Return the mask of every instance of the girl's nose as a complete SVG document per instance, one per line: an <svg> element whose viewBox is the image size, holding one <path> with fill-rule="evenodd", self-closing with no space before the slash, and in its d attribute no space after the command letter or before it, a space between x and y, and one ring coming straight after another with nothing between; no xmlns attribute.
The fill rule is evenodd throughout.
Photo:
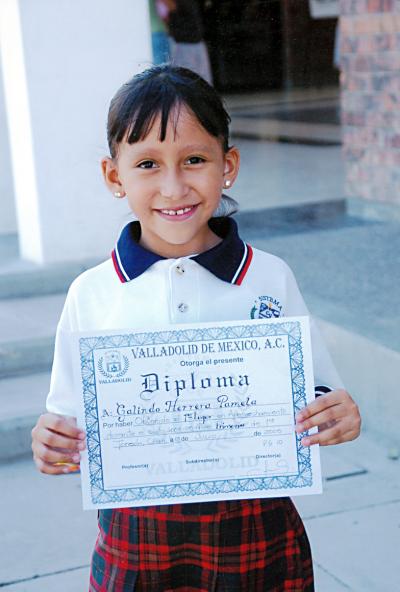
<svg viewBox="0 0 400 592"><path fill-rule="evenodd" d="M164 174L161 181L160 192L163 197L173 200L178 201L187 195L188 191L188 186L184 179L183 175L178 172L174 171L169 171Z"/></svg>

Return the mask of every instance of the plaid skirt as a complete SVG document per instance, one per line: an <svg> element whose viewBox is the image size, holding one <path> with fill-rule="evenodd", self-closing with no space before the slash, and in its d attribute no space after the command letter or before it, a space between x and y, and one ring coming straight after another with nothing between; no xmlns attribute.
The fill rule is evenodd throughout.
<svg viewBox="0 0 400 592"><path fill-rule="evenodd" d="M278 498L184 504L99 511L99 532L92 560L89 592L314 592L312 564L310 548L303 524L290 498Z"/></svg>

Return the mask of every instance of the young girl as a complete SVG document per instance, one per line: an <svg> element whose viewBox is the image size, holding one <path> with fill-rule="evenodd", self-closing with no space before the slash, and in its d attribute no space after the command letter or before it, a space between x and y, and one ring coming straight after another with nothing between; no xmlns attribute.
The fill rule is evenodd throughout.
<svg viewBox="0 0 400 592"><path fill-rule="evenodd" d="M221 191L233 185L239 169L239 151L228 144L229 117L214 89L192 71L160 65L138 75L118 90L111 103L108 121L109 157L102 159L102 169L107 186L117 198L126 198L137 220L124 227L110 259L78 277L71 285L57 331L54 362L46 413L40 417L33 431L33 456L40 471L54 475L75 470L69 463L79 464L80 453L85 447L85 434L76 427L76 401L74 397L68 339L70 332L132 327L136 329L169 323L249 319L270 316L308 314L292 273L282 260L252 248L240 239L234 220L219 214L228 204ZM314 590L310 547L301 521L290 498L206 502L99 511L99 533L92 560L90 591L125 592L207 591L248 592L310 591ZM296 431L301 433L316 425L320 432L302 439L303 446L334 444L354 439L360 432L359 410L342 386L313 324L314 371L321 396L298 414Z"/></svg>

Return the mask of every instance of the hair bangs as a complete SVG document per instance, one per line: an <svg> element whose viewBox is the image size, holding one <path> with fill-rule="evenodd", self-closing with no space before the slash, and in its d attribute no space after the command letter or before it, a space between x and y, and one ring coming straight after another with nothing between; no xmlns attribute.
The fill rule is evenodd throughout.
<svg viewBox="0 0 400 592"><path fill-rule="evenodd" d="M160 88L150 89L144 100L138 101L131 105L130 111L128 115L123 136L120 141L125 137L127 142L131 144L145 139L152 129L157 118L160 118L158 139L162 142L166 139L168 126L172 124L175 132L182 105L182 102L173 89L166 85Z"/></svg>
<svg viewBox="0 0 400 592"><path fill-rule="evenodd" d="M221 141L224 152L229 151L229 126L230 118L220 98L213 87L192 71L167 64L153 67L136 75L119 89L110 104L107 129L108 142L111 156L114 158L117 154L119 142L126 141L131 144L145 139L159 117L159 140L164 141L167 134L168 126L173 125L174 135L182 108L187 108L207 132Z"/></svg>

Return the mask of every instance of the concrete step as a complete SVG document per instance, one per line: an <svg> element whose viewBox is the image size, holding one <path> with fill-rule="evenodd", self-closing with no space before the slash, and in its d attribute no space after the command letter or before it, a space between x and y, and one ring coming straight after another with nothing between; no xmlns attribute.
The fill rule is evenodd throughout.
<svg viewBox="0 0 400 592"><path fill-rule="evenodd" d="M24 261L18 259L15 259L8 263L0 265L0 299L23 298L56 294L65 293L74 278L87 269L96 265L101 261L97 259L78 262L68 262L60 264L40 266ZM2 251L0 247L0 255Z"/></svg>
<svg viewBox="0 0 400 592"><path fill-rule="evenodd" d="M55 330L60 316L65 298L64 294L59 295L3 300L0 306L0 379L2 378L49 370L52 362Z"/></svg>
<svg viewBox="0 0 400 592"><path fill-rule="evenodd" d="M6 343L0 345L0 378L5 378L50 370L52 361L54 346L54 336L50 336L39 339L35 339L18 342L18 341Z"/></svg>
<svg viewBox="0 0 400 592"><path fill-rule="evenodd" d="M0 381L0 464L31 453L31 431L39 415L45 411L45 402L49 386L50 373L42 373L33 375L10 379L4 379Z"/></svg>

